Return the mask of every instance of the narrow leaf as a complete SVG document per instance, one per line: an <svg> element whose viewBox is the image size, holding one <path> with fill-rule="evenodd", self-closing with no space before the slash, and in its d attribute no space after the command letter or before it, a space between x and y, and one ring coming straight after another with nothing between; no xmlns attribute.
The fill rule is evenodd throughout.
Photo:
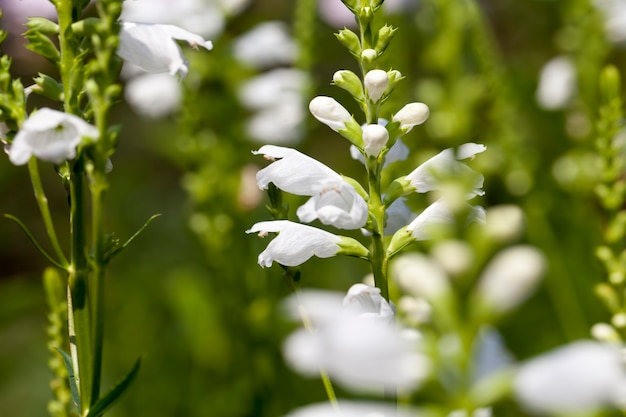
<svg viewBox="0 0 626 417"><path fill-rule="evenodd" d="M75 378L74 371L71 358L69 354L62 350L63 349L55 348L61 355L68 373L71 392L73 400L78 409L80 410L80 397L78 392L77 383Z"/></svg>
<svg viewBox="0 0 626 417"><path fill-rule="evenodd" d="M116 246L111 252L107 254L106 259L107 263L109 261L127 247L135 238L141 234L152 221L161 216L161 214L155 214L149 218L141 228L129 238L126 242L121 245Z"/></svg>
<svg viewBox="0 0 626 417"><path fill-rule="evenodd" d="M141 359L138 359L129 373L105 395L99 399L89 411L86 417L99 417L113 405L115 401L119 399L121 395L130 385L138 374L141 363Z"/></svg>
<svg viewBox="0 0 626 417"><path fill-rule="evenodd" d="M23 222L16 217L12 215L8 214L4 214L3 216L16 222L24 232L39 252L45 257L53 264L63 270L67 269L60 263L54 259L42 248L28 229L23 223Z"/></svg>

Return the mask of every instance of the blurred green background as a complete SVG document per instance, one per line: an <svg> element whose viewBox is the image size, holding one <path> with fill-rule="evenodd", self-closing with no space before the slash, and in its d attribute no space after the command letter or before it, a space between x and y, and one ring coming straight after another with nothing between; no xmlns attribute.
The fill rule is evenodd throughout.
<svg viewBox="0 0 626 417"><path fill-rule="evenodd" d="M295 22L306 23L314 38L299 37L303 67L313 80L304 104L315 95L332 95L358 115L347 94L329 85L334 71L345 68L356 70L356 65L332 35L337 29L312 14L295 19L296 0L255 0L239 15L230 19L211 53L185 51L192 64L183 105L176 115L155 121L138 116L125 102L119 105L113 117L125 127L113 164L107 228L121 238L129 236L156 212L162 214L111 266L106 287L105 386L115 382L140 355L144 360L139 379L109 416L279 416L300 405L325 399L320 381L303 379L284 367L279 345L290 328L278 309L279 300L290 293L278 266L263 271L255 259L268 242L243 233L255 222L269 218L263 200L242 205L242 169L264 163L249 152L261 146L247 138L244 122L249 113L236 99L238 85L258 72L237 63L232 56L232 41L261 21L282 20L293 30ZM486 195L479 203L486 207L501 203L518 203L526 213L527 230L524 240L542 249L551 263L544 284L533 298L499 324L507 346L520 360L572 339L588 337L591 324L609 317L593 294L593 285L605 279L593 253L604 220L591 190L598 179L593 153L593 125L597 112L597 77L604 64L613 63L622 71L626 54L620 45L606 41L602 15L586 0L421 0L402 12L388 16L388 21L399 29L382 65L400 70L407 78L383 111L389 114L409 101L423 101L431 107L431 119L404 138L413 156L393 172L404 175L428 154L466 142L485 143L489 150L474 163L485 176ZM47 265L14 223L0 218L0 417L43 416L50 396L45 339L46 309L40 274ZM0 213L16 214L43 241L45 237L25 168L12 166L6 157L0 163ZM576 95L562 110L541 110L534 98L540 70L549 59L564 54L572 58L578 74ZM348 157L348 143L307 115L304 138L297 147L338 171L362 179L362 166ZM367 274L367 264L354 259L332 258L307 262L302 268L302 286L344 290ZM67 243L67 207L65 195L50 165L41 168L63 242ZM29 86L28 78L50 69L27 52L15 57L16 74ZM302 199L290 198L292 213Z"/></svg>

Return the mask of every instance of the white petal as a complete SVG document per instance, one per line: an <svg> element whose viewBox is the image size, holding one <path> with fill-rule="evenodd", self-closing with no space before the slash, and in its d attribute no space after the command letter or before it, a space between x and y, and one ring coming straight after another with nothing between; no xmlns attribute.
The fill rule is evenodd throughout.
<svg viewBox="0 0 626 417"><path fill-rule="evenodd" d="M351 121L352 117L348 111L332 97L322 96L317 96L309 103L309 110L316 119L325 124L335 131L337 131L345 129L345 123Z"/></svg>
<svg viewBox="0 0 626 417"><path fill-rule="evenodd" d="M450 225L454 223L454 216L452 212L445 202L439 200L430 205L421 213L408 225L408 229L416 240L425 240L432 239L432 230L443 225Z"/></svg>
<svg viewBox="0 0 626 417"><path fill-rule="evenodd" d="M289 34L287 27L283 22L276 21L260 23L248 32L239 37L234 43L234 49L233 53L236 59L255 68L267 68L278 65L290 64L294 62L298 53L298 48L296 43Z"/></svg>
<svg viewBox="0 0 626 417"><path fill-rule="evenodd" d="M576 82L576 69L571 59L564 56L560 56L550 60L545 64L540 73L539 82L536 93L536 100L541 107L548 110L554 110L564 108L571 100L575 92Z"/></svg>
<svg viewBox="0 0 626 417"><path fill-rule="evenodd" d="M429 118L429 109L427 105L423 103L415 102L406 105L392 117L392 121L401 123L401 128L408 131L417 125L424 123Z"/></svg>
<svg viewBox="0 0 626 417"><path fill-rule="evenodd" d="M337 409L327 401L323 403L314 404L302 407L289 413L284 417L388 417L392 416L397 417L419 417L423 415L419 411L400 405L362 401L346 400L339 400Z"/></svg>
<svg viewBox="0 0 626 417"><path fill-rule="evenodd" d="M320 229L284 220L258 222L245 232L247 233L256 233L279 232L278 236L272 240L265 250L259 255L258 262L262 267L269 267L275 261L283 265L290 266L297 266L314 256L325 258L334 256L339 249L338 243L342 240L337 236Z"/></svg>
<svg viewBox="0 0 626 417"><path fill-rule="evenodd" d="M391 275L403 291L411 295L418 297L422 297L430 301L435 300L449 291L449 284L447 275L444 269L430 258L422 254L413 252L400 255L391 262Z"/></svg>
<svg viewBox="0 0 626 417"><path fill-rule="evenodd" d="M177 80L165 73L155 74L146 73L132 78L126 83L124 91L125 98L137 113L152 118L160 118L169 115L178 109L180 105L182 97L181 86Z"/></svg>
<svg viewBox="0 0 626 417"><path fill-rule="evenodd" d="M343 181L338 182L334 181L320 187L317 194L310 199L302 206L298 208L297 213L300 220L304 222L310 222L318 218L324 224L331 225L343 229L358 229L364 226L367 221L368 215L368 209L367 204L364 199L360 196L352 186Z"/></svg>

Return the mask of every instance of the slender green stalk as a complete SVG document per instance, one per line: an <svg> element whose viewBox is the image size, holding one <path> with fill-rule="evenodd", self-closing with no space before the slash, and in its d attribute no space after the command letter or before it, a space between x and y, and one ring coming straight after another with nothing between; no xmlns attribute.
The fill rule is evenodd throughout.
<svg viewBox="0 0 626 417"><path fill-rule="evenodd" d="M41 213L48 236L58 259L59 263L65 267L67 267L68 263L59 243L50 211L47 198L44 191L39 172L38 163L35 158L31 158L28 164L28 167L32 184L37 202Z"/></svg>

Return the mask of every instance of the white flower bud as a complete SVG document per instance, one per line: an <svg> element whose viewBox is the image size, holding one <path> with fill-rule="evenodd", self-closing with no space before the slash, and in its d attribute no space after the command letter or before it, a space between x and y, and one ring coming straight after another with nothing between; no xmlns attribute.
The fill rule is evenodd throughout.
<svg viewBox="0 0 626 417"><path fill-rule="evenodd" d="M516 240L522 234L524 227L524 214L520 207L508 204L490 207L487 211L487 222L485 228L487 235L498 242L510 242Z"/></svg>
<svg viewBox="0 0 626 417"><path fill-rule="evenodd" d="M392 262L391 267L392 276L396 281L400 288L409 294L416 297L423 297L427 300L434 300L449 291L449 283L445 271L438 264L422 254L414 253L407 253L399 256Z"/></svg>
<svg viewBox="0 0 626 417"><path fill-rule="evenodd" d="M420 125L428 119L429 115L429 108L425 103L414 102L406 105L392 117L392 121L401 123L401 129L408 131L412 129L413 126Z"/></svg>
<svg viewBox="0 0 626 417"><path fill-rule="evenodd" d="M371 62L372 62L377 58L378 54L375 49L364 49L361 53L361 57L364 61Z"/></svg>
<svg viewBox="0 0 626 417"><path fill-rule="evenodd" d="M536 287L545 269L545 258L536 248L525 245L519 245L504 250L497 254L482 273L477 288L478 294L481 300L488 305L489 309L499 313L510 311L524 301Z"/></svg>
<svg viewBox="0 0 626 417"><path fill-rule="evenodd" d="M351 121L352 117L348 111L332 97L322 96L317 96L309 103L309 110L316 119L325 124L335 131L337 131L345 129L345 124Z"/></svg>
<svg viewBox="0 0 626 417"><path fill-rule="evenodd" d="M593 338L601 342L619 342L621 339L619 335L614 327L606 323L597 323L592 326L591 330L591 334Z"/></svg>
<svg viewBox="0 0 626 417"><path fill-rule="evenodd" d="M386 144L389 138L389 135L387 130L384 126L376 124L371 124L364 127L362 131L362 135L363 141L365 145L365 153L369 156L377 157L380 153Z"/></svg>
<svg viewBox="0 0 626 417"><path fill-rule="evenodd" d="M389 78L387 72L377 69L376 70L372 70L367 73L364 78L364 83L368 97L374 102L378 102L381 98L387 87L389 83Z"/></svg>

